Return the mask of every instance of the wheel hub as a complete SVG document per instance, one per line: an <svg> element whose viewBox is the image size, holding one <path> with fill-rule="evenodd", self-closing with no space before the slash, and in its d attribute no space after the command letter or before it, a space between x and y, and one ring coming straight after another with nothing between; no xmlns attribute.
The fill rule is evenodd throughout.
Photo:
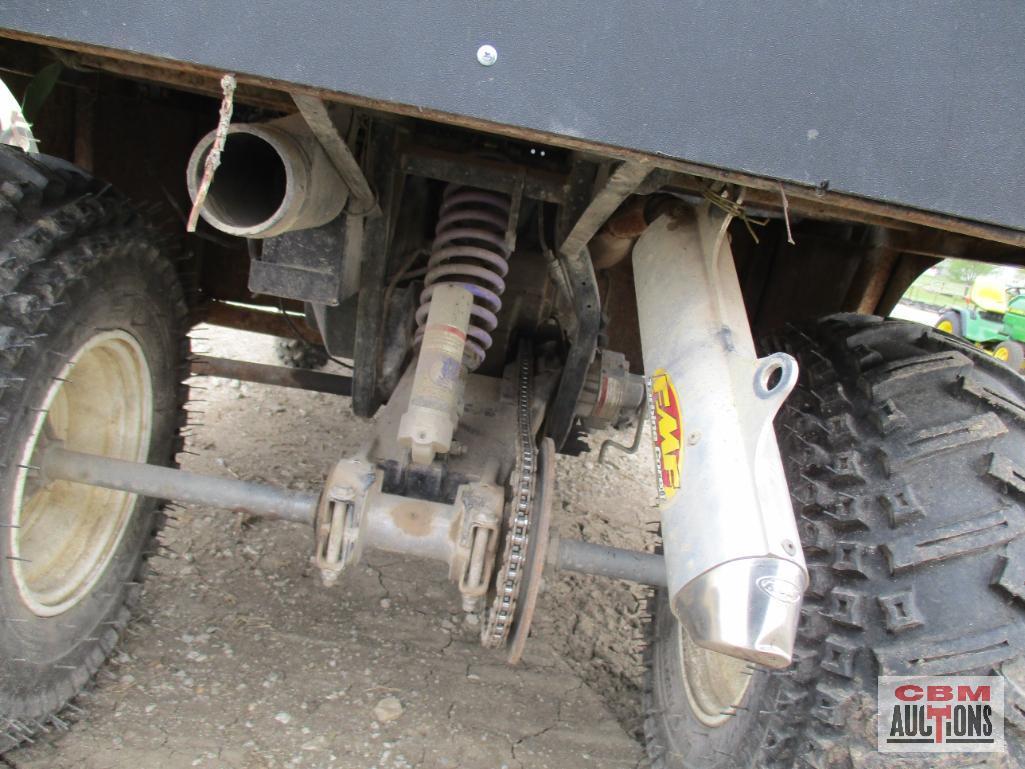
<svg viewBox="0 0 1025 769"><path fill-rule="evenodd" d="M14 579L22 601L36 616L55 616L73 607L89 593L113 556L132 516L136 499L135 494L61 481L50 481L38 471L44 446L55 441L73 451L134 461L146 461L149 451L153 398L150 371L139 343L124 331L106 331L95 335L79 348L52 383L37 413L23 450L16 480L10 543Z"/></svg>
<svg viewBox="0 0 1025 769"><path fill-rule="evenodd" d="M736 713L736 708L741 702L751 681L751 664L745 661L702 648L693 641L682 624L678 623L680 665L688 700L695 715L705 726L714 727L722 725Z"/></svg>

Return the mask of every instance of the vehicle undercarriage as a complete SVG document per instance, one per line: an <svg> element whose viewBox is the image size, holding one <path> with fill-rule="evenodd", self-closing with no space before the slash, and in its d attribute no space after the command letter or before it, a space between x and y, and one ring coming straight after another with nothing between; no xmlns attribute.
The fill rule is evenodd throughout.
<svg viewBox="0 0 1025 769"><path fill-rule="evenodd" d="M950 256L1022 265L1025 233L1006 227L787 182L526 130L426 115L317 89L68 45L48 46L14 33L0 43L0 70L12 92L45 91L30 127L33 151L0 147L0 407L6 571L0 583L2 669L0 751L16 746L59 717L106 657L127 620L125 589L142 575L148 545L160 525L156 500L191 502L309 526L312 564L330 590L372 550L441 561L458 590L463 621L512 665L523 656L544 582L570 570L653 586L647 750L654 767L705 767L726 753L741 766L849 766L863 748L844 729L874 712L875 676L993 671L1022 692L1010 672L1025 647L1020 564L1025 466L1025 382L978 351L931 330L883 320L918 273ZM374 419L372 435L358 451L338 456L319 490L308 492L178 470L187 381L196 374L348 396L355 416ZM659 512L659 552L626 550L554 535L556 454L653 451ZM342 365L345 375L190 354L186 334L199 322L273 334ZM966 633L958 632L939 596L964 582L975 592ZM604 428L633 430L632 444L592 440ZM479 67L497 63L482 46Z"/></svg>

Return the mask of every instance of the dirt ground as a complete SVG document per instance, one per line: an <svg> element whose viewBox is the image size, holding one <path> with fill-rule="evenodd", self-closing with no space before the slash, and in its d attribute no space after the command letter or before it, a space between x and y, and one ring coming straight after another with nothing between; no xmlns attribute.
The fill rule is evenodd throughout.
<svg viewBox="0 0 1025 769"><path fill-rule="evenodd" d="M380 769L410 767L457 769L632 768L644 764L637 736L640 719L640 656L645 590L625 583L579 576L560 576L546 587L523 665L510 669L501 653L481 649L474 631L462 627L458 593L442 565L374 552L332 589L324 589L309 565L312 531L295 523L244 521L229 513L188 505L166 533L167 555L153 561L159 574L146 583L142 611L93 691L80 700L83 712L69 732L46 737L6 758L18 769L177 769L183 767ZM366 440L372 424L350 416L347 398L197 377L186 469L309 490L317 489L331 464ZM648 524L656 518L650 455L614 455L611 466L597 465L597 443L593 454L558 460L555 524L561 535L629 547L649 544ZM275 363L271 338L203 327L196 332L198 351Z"/></svg>

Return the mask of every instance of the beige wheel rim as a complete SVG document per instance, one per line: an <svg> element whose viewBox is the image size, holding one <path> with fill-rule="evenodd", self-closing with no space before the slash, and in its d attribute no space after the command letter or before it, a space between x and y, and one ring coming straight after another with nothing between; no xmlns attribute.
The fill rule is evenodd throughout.
<svg viewBox="0 0 1025 769"><path fill-rule="evenodd" d="M57 441L70 450L134 461L146 461L149 449L153 400L149 367L139 343L126 332L117 330L98 333L79 348L52 383L23 448L16 482L10 544L14 580L23 603L37 616L49 617L65 612L83 600L99 580L117 549L135 509L136 494L47 479L36 470L46 445Z"/></svg>
<svg viewBox="0 0 1025 769"><path fill-rule="evenodd" d="M699 647L690 637L683 625L678 623L680 664L688 701L695 716L706 726L719 727L736 714L736 706L740 705L750 683L752 670L748 662Z"/></svg>

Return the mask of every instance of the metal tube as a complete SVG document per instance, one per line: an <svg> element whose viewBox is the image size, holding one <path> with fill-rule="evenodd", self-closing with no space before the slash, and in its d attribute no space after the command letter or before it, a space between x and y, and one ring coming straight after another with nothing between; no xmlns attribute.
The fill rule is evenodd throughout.
<svg viewBox="0 0 1025 769"><path fill-rule="evenodd" d="M291 231L321 226L336 218L346 205L349 189L301 115L291 115L271 122L258 124L231 124L220 165L212 181L201 215L214 228L232 235L251 238L268 238ZM186 179L190 197L195 200L203 174L206 157L213 143L216 131L211 131L198 142L188 162Z"/></svg>
<svg viewBox="0 0 1025 769"><path fill-rule="evenodd" d="M645 417L645 410L647 406L647 396L645 392L641 402L640 411L637 415L637 423L633 440L631 444L627 446L611 439L606 439L601 443L598 459L598 464L604 464L609 449L615 448L623 452L628 455L636 454L641 444L644 435Z"/></svg>
<svg viewBox="0 0 1025 769"><path fill-rule="evenodd" d="M75 452L53 446L45 451L41 469L46 478L63 480L130 492L156 498L230 509L255 515L309 524L313 523L318 499L317 495L238 480L213 477L174 469Z"/></svg>
<svg viewBox="0 0 1025 769"><path fill-rule="evenodd" d="M786 667L791 662L807 575L791 501L773 428L774 416L797 381L798 363L784 352L758 358L727 234L731 215L705 204L696 209L683 205L652 223L632 250L644 363L650 374L648 396L660 494L660 512L670 606L698 646L774 668ZM721 200L728 210L740 202Z"/></svg>
<svg viewBox="0 0 1025 769"><path fill-rule="evenodd" d="M559 539L555 566L557 571L572 571L603 576L662 587L666 586L665 564L662 556L644 552L623 549L574 540Z"/></svg>
<svg viewBox="0 0 1025 769"><path fill-rule="evenodd" d="M345 376L284 366L269 365L216 357L202 356L194 356L191 365L191 374L233 379L250 382L321 392L338 395L350 396L352 391L352 377Z"/></svg>
<svg viewBox="0 0 1025 769"><path fill-rule="evenodd" d="M561 245L560 252L568 258L579 254L629 196L635 193L651 172L652 166L644 162L628 161L619 166L601 189L588 204Z"/></svg>
<svg viewBox="0 0 1025 769"><path fill-rule="evenodd" d="M452 539L452 523L454 511L451 505L384 493L377 493L371 496L363 514L366 521L366 545L371 548L388 552L405 554L446 562L450 561L454 545Z"/></svg>

